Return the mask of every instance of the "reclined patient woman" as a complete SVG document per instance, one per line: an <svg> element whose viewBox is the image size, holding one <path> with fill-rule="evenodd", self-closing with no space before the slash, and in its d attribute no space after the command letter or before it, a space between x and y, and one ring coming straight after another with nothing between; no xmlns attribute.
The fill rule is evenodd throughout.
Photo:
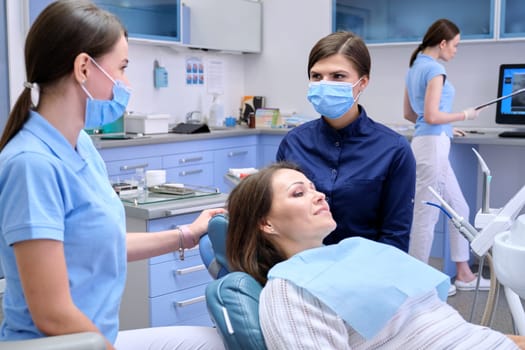
<svg viewBox="0 0 525 350"><path fill-rule="evenodd" d="M445 302L450 282L447 276L394 247L358 237L347 238L336 245L323 246L323 240L336 226L323 193L316 190L312 182L291 163L276 163L246 178L230 193L228 201L229 221L227 239L227 254L231 269L248 273L264 286L260 298L260 322L266 345L270 349L363 349L374 348L399 349L523 349L524 337L505 335L495 330L466 322L457 311Z"/></svg>

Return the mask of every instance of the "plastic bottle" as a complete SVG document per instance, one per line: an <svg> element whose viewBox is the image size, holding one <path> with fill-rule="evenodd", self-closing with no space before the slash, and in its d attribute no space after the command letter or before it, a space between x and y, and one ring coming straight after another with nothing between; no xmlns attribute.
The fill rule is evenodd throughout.
<svg viewBox="0 0 525 350"><path fill-rule="evenodd" d="M212 103L210 107L208 122L209 122L209 126L214 127L222 127L224 123L224 107L221 102L218 95L214 93Z"/></svg>

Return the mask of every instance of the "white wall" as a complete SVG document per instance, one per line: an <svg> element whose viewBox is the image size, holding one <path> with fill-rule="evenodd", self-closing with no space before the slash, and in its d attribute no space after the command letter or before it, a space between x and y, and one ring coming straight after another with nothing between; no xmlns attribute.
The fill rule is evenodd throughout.
<svg viewBox="0 0 525 350"><path fill-rule="evenodd" d="M206 112L211 102L211 96L206 92L206 87L186 86L183 79L183 66L186 56L201 56L204 62L215 57L224 58L226 94L223 98L226 113L237 115L242 95L265 95L267 107L278 107L285 113L295 112L311 117L316 117L316 113L306 99L308 79L306 70L309 51L316 41L331 32L332 0L261 0L263 4L263 52L259 54L229 55L208 53L180 48L174 49L163 47L130 43L130 63L128 74L133 84L133 95L129 109L146 112L171 113L176 120L181 120L187 111L200 108ZM510 42L491 42L461 43L456 58L445 64L450 80L456 88L455 109L459 110L496 98L498 68L501 63L516 63L525 61L525 41ZM402 100L404 85L404 76L408 67L408 61L416 43L399 45L370 46L372 61L371 82L359 100L374 119L392 124L409 124L402 118ZM10 90L12 104L19 93L25 79L22 54L24 38L22 17L24 13L23 1L7 0L9 38ZM154 59L158 59L169 71L169 88L154 90L152 72ZM483 111L479 119L475 121L458 123L458 126L495 127L495 109L493 105Z"/></svg>

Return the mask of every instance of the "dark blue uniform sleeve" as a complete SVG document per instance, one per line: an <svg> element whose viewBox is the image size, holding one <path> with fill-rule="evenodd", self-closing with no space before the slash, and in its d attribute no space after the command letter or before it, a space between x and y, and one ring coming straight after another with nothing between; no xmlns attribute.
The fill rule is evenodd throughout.
<svg viewBox="0 0 525 350"><path fill-rule="evenodd" d="M378 241L397 247L403 251L408 252L409 240L413 214L416 170L415 159L409 144L404 138L400 138L400 147L393 160L391 166L384 188L384 202L382 215L383 219L380 235Z"/></svg>

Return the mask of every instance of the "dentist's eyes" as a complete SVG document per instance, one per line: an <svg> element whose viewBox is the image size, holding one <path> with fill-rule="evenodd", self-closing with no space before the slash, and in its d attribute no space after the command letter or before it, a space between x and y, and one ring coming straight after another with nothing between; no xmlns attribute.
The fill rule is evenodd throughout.
<svg viewBox="0 0 525 350"><path fill-rule="evenodd" d="M322 80L322 76L320 74L316 74L314 73L310 75L310 80L313 81L318 81Z"/></svg>

